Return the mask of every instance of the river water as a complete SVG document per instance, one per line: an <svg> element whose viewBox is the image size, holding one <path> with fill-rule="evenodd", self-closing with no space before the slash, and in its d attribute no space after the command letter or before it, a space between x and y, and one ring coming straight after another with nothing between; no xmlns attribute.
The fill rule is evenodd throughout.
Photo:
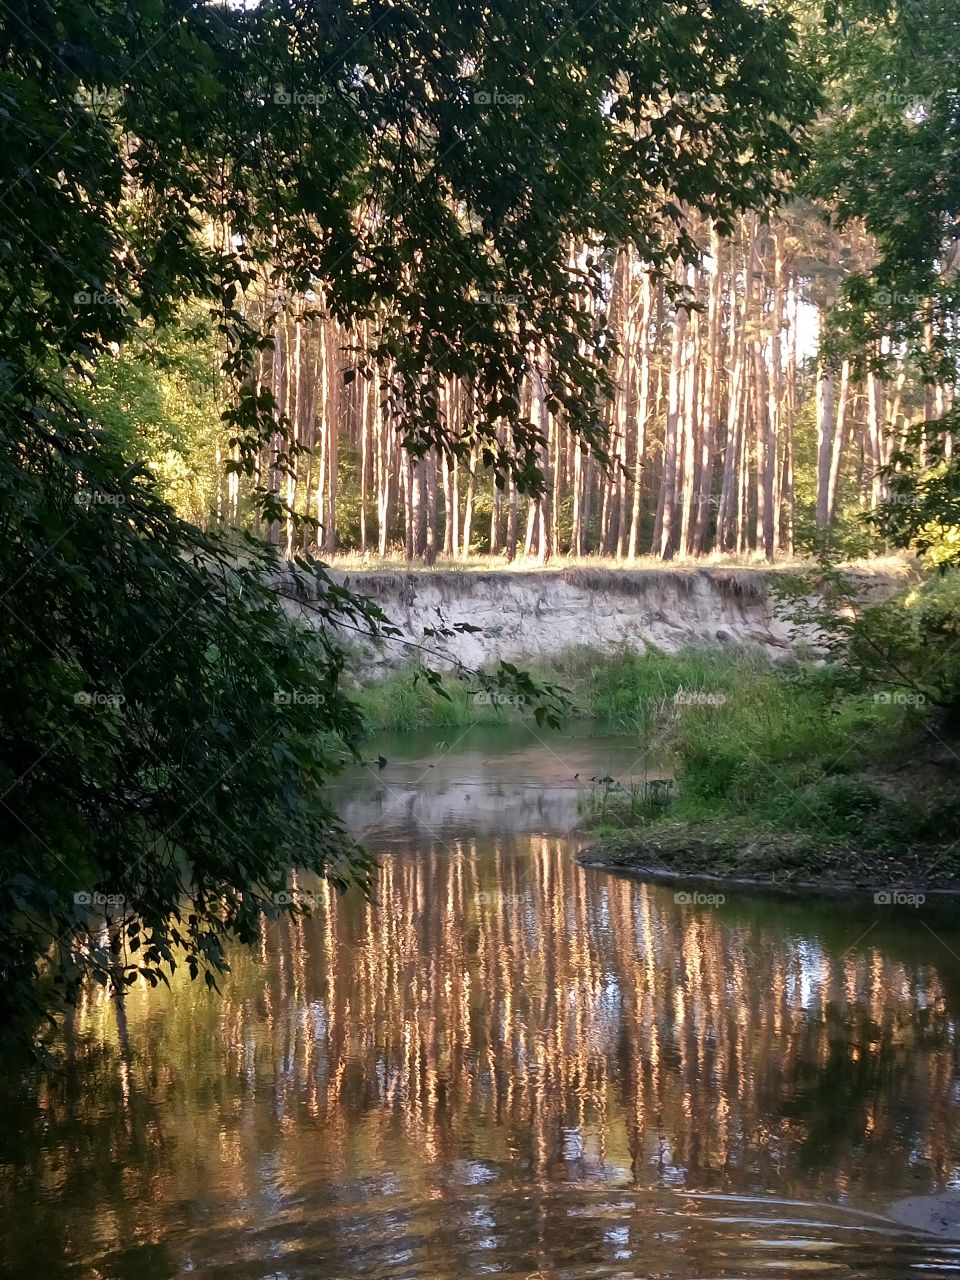
<svg viewBox="0 0 960 1280"><path fill-rule="evenodd" d="M647 765L637 741L500 729L378 743L390 764L354 772L339 785L341 810L381 861L376 905L318 891L312 919L266 923L257 954L238 953L221 998L179 979L171 991L132 990L124 1046L108 999L92 992L79 1007L56 1073L31 1072L2 1080L0 1275L156 1280L179 1276L272 1280L454 1280L483 1275L512 1280L731 1280L735 1277L942 1277L960 1275L960 1247L898 1224L887 1215L894 1200L960 1187L957 1015L960 1004L960 937L948 918L865 902L789 901L728 893L723 905L677 903L674 890L577 867L576 798L590 777L642 775Z"/></svg>

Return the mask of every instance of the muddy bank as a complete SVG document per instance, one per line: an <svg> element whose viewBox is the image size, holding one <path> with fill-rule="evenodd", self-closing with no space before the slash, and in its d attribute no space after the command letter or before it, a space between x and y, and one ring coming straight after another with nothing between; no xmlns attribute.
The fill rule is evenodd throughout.
<svg viewBox="0 0 960 1280"><path fill-rule="evenodd" d="M499 660L551 656L582 644L607 652L624 645L640 651L650 645L667 652L705 644L758 645L772 657L791 651L789 623L776 616L768 573L761 569L614 570L590 569L506 573L460 572L412 573L380 571L331 575L339 583L377 603L408 639L473 667ZM377 652L368 647L366 657L387 669L410 660L410 648L392 641ZM430 629L466 622L480 631L441 639L425 635Z"/></svg>
<svg viewBox="0 0 960 1280"><path fill-rule="evenodd" d="M897 854L853 848L815 832L783 831L746 818L694 822L663 820L644 828L594 840L575 857L585 867L627 874L643 879L704 886L759 889L793 895L868 894L878 907L905 910L960 894L960 859L954 842L939 848L929 846L903 850Z"/></svg>

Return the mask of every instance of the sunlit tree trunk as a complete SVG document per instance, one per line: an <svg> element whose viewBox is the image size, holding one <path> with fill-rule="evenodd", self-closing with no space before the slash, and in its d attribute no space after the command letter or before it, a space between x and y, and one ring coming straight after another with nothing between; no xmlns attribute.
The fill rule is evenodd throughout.
<svg viewBox="0 0 960 1280"><path fill-rule="evenodd" d="M360 499L359 522L360 550L362 555L366 555L368 538L367 523L368 488L370 467L370 413L371 387L369 377L363 376L361 380L360 428Z"/></svg>
<svg viewBox="0 0 960 1280"><path fill-rule="evenodd" d="M414 559L415 549L414 501L413 484L413 459L404 447L401 451L402 462L401 467L403 492L405 557L409 563Z"/></svg>
<svg viewBox="0 0 960 1280"><path fill-rule="evenodd" d="M743 437L742 426L745 383L744 356L745 351L746 307L741 312L737 286L739 259L736 246L732 245L729 287L729 323L728 342L730 369L726 402L726 438L722 482L717 525L717 542L721 550L731 550L738 545L740 534L739 528L741 457L743 450Z"/></svg>
<svg viewBox="0 0 960 1280"><path fill-rule="evenodd" d="M677 307L671 336L670 369L668 379L666 432L664 442L664 459L652 550L663 559L673 558L676 548L675 513L682 406L684 357L688 316L685 308Z"/></svg>
<svg viewBox="0 0 960 1280"><path fill-rule="evenodd" d="M293 514L296 508L297 490L297 474L300 462L296 455L296 450L301 441L302 379L303 322L301 317L292 314L293 343L287 389L289 428L290 435L287 447L289 461L287 470L285 502L287 509L285 521L285 555L287 560L292 559L294 552L295 525Z"/></svg>
<svg viewBox="0 0 960 1280"><path fill-rule="evenodd" d="M784 292L784 243L785 229L782 223L776 223L773 230L773 268L770 315L769 363L765 370L767 397L765 421L763 465L763 519L762 523L763 551L767 560L773 560L777 545L780 523L779 496L779 429L781 398L781 377Z"/></svg>
<svg viewBox="0 0 960 1280"><path fill-rule="evenodd" d="M835 520L840 471L847 434L847 421L850 393L850 363L848 359L842 361L839 394L836 406L829 463L829 469L826 490L826 527L832 526Z"/></svg>
<svg viewBox="0 0 960 1280"><path fill-rule="evenodd" d="M536 548L538 561L544 565L550 557L552 536L551 503L553 486L552 445L552 416L549 411L547 391L542 371L538 369L535 374L535 393L536 421L542 441L539 450L539 463L543 481L543 492L535 504Z"/></svg>
<svg viewBox="0 0 960 1280"><path fill-rule="evenodd" d="M828 312L833 300L831 292L819 315L819 351L817 365L816 417L817 421L817 489L815 515L817 527L825 530L831 522L830 480L831 474L831 459L835 444L837 429L835 418L835 390L834 371L826 363L822 353L824 334ZM831 245L828 255L828 272L836 269L837 254L835 246Z"/></svg>
<svg viewBox="0 0 960 1280"><path fill-rule="evenodd" d="M474 513L476 486L476 473L478 462L477 446L473 444L470 451L468 475L463 524L461 558L465 560L469 559Z"/></svg>
<svg viewBox="0 0 960 1280"><path fill-rule="evenodd" d="M437 551L437 520L436 451L432 448L424 460L423 466L425 475L424 559L429 566L435 563Z"/></svg>
<svg viewBox="0 0 960 1280"><path fill-rule="evenodd" d="M695 308L689 313L682 363L682 383L680 471L677 488L680 522L677 545L680 556L685 559L692 550L694 511L694 497L697 483L699 411L697 392L699 365L700 313ZM688 275L688 287L697 302L697 275L692 267Z"/></svg>
<svg viewBox="0 0 960 1280"><path fill-rule="evenodd" d="M795 468L794 437L797 403L797 370L798 348L799 294L795 277L791 274L787 291L787 346L784 376L784 442L780 508L781 516L780 533L781 547L788 556L792 556L794 551L794 474Z"/></svg>
<svg viewBox="0 0 960 1280"><path fill-rule="evenodd" d="M337 356L335 328L331 321L325 325L328 376L327 383L328 411L325 415L327 444L327 456L326 479L327 483L326 520L323 532L323 549L326 554L333 554L336 549L336 528L337 504L340 386L339 363Z"/></svg>
<svg viewBox="0 0 960 1280"><path fill-rule="evenodd" d="M444 557L449 559L454 557L454 536L453 482L451 462L444 452L441 461L442 485L443 490L445 515L444 524L443 553Z"/></svg>
<svg viewBox="0 0 960 1280"><path fill-rule="evenodd" d="M883 494L883 483L881 471L884 461L881 415L882 395L879 379L873 371L868 360L866 375L867 407L866 436L870 487L870 508L875 509L880 504Z"/></svg>
<svg viewBox="0 0 960 1280"><path fill-rule="evenodd" d="M518 531L518 496L513 472L511 470L507 482L507 520L506 543L506 558L509 564L516 559Z"/></svg>
<svg viewBox="0 0 960 1280"><path fill-rule="evenodd" d="M650 332L652 309L652 293L649 273L644 269L641 274L640 293L640 317L637 338L637 345L639 357L639 382L637 396L636 429L633 486L629 538L627 551L628 559L632 561L636 559L639 537L647 425L650 409Z"/></svg>
<svg viewBox="0 0 960 1280"><path fill-rule="evenodd" d="M719 389L720 375L719 363L722 333L722 286L721 241L715 225L710 225L708 276L708 296L706 320L706 342L702 344L703 360L703 385L699 419L700 440L699 445L698 485L695 497L695 522L692 540L692 551L699 556L704 549L712 496L713 480L713 455L716 426L716 402Z"/></svg>

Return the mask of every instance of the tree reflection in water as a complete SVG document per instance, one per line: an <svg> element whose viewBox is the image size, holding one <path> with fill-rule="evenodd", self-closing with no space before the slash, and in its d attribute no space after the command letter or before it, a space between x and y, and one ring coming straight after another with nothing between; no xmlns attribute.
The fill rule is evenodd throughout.
<svg viewBox="0 0 960 1280"><path fill-rule="evenodd" d="M239 953L221 999L183 980L169 993L134 989L128 1004L129 1052L121 1052L108 999L91 991L77 1011L61 1074L19 1081L2 1144L8 1259L54 1277L97 1265L105 1276L201 1275L464 1276L490 1267L505 1276L703 1275L730 1276L814 1262L836 1274L898 1276L921 1255L929 1269L946 1257L871 1217L897 1196L941 1188L957 1178L956 957L926 929L876 921L872 909L745 899L703 909L675 904L672 890L585 872L571 861L571 840L522 836L396 848L383 857L376 905L335 897L321 884L314 918L265 923L258 956Z"/></svg>

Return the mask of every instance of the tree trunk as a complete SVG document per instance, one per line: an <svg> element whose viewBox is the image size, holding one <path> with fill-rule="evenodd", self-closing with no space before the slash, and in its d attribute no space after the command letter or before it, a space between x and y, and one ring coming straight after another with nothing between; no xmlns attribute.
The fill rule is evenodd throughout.
<svg viewBox="0 0 960 1280"><path fill-rule="evenodd" d="M424 460L425 482L425 534L424 559L429 566L436 562L437 546L437 520L436 451L432 448Z"/></svg>
<svg viewBox="0 0 960 1280"><path fill-rule="evenodd" d="M726 424L726 437L720 499L717 524L717 544L719 549L727 551L737 546L740 539L739 529L741 456L743 451L743 433L740 425L743 415L745 369L744 365L746 317L746 299L741 312L737 291L739 260L736 247L732 245L729 293L729 328L730 374L727 391Z"/></svg>
<svg viewBox="0 0 960 1280"><path fill-rule="evenodd" d="M468 483L466 498L462 535L462 558L465 562L470 554L470 548L475 499L476 473L478 458L476 444L471 446L469 460Z"/></svg>
<svg viewBox="0 0 960 1280"><path fill-rule="evenodd" d="M676 549L675 512L683 391L682 375L688 317L685 308L678 306L672 330L670 366L668 381L667 416L663 468L652 551L663 559L671 559Z"/></svg>
<svg viewBox="0 0 960 1280"><path fill-rule="evenodd" d="M641 276L640 306L641 310L637 341L639 356L639 381L637 401L633 491L627 556L630 561L635 560L639 541L639 535L647 422L650 410L650 331L652 312L652 293L649 273L645 269Z"/></svg>
<svg viewBox="0 0 960 1280"><path fill-rule="evenodd" d="M700 434L699 471L692 550L697 556L703 553L712 498L713 480L713 455L716 426L716 400L718 392L722 313L722 278L720 237L715 224L711 223L710 230L708 270L708 299L706 321L706 342L702 346L704 367L699 426Z"/></svg>
<svg viewBox="0 0 960 1280"><path fill-rule="evenodd" d="M779 470L779 425L781 400L784 254L785 228L781 222L774 226L773 241L774 261L770 315L770 353L767 374L767 398L766 429L764 439L763 487L764 495L763 550L768 562L773 560L777 545L780 523L778 474Z"/></svg>

